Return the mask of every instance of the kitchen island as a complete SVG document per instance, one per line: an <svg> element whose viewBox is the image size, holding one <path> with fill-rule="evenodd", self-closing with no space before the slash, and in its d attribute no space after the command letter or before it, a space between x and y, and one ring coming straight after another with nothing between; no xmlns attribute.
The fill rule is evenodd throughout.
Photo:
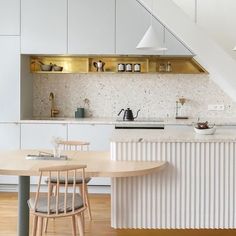
<svg viewBox="0 0 236 236"><path fill-rule="evenodd" d="M114 130L111 140L111 159L116 160L155 161L166 161L169 163L168 167L165 171L141 177L117 178L112 180L112 194L113 198L112 207L112 226L115 228L152 228L167 229L171 228L176 229L180 228L184 229L213 228L236 228L236 134L236 130L219 128L214 135L201 135L195 134L192 127L183 129L173 127L169 127L162 130Z"/></svg>

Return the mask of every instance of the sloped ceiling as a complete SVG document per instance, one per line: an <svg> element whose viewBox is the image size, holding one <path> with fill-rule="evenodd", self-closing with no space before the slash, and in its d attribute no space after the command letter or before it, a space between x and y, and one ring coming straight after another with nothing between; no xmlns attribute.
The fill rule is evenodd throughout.
<svg viewBox="0 0 236 236"><path fill-rule="evenodd" d="M205 68L207 69L210 74L210 78L216 82L235 102L236 100L236 62L218 43L205 33L205 31L196 25L172 0L154 0L154 7L152 8L152 0L139 0L140 3L144 5L147 9L153 9L153 13L169 30L186 44L196 55L195 59Z"/></svg>

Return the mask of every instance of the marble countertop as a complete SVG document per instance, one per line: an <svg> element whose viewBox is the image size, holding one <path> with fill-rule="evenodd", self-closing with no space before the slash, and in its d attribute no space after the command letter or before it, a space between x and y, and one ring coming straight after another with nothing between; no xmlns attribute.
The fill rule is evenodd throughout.
<svg viewBox="0 0 236 236"><path fill-rule="evenodd" d="M116 118L98 118L94 117L90 118L70 118L58 117L54 118L46 117L34 117L36 118L28 119L24 119L18 122L23 124L26 123L40 123L40 124L44 123L75 124L101 124L108 125L125 124L129 124L131 123L130 121L116 120ZM186 125L191 126L195 123L197 122L197 118L186 119L164 118L140 118L138 119L132 122L132 123L135 122L137 124L155 124L176 125ZM227 125L231 126L235 125L236 127L236 118L227 118L229 119L222 118L224 119L216 118L217 119L209 118L204 118L200 120L203 121L208 121L211 123L222 126Z"/></svg>
<svg viewBox="0 0 236 236"><path fill-rule="evenodd" d="M132 130L117 129L113 131L111 138L111 142L236 142L236 133L235 129L223 128L217 128L215 134L211 135L200 135L195 133L193 127L173 127L169 126L162 130L155 129L151 130L138 129Z"/></svg>

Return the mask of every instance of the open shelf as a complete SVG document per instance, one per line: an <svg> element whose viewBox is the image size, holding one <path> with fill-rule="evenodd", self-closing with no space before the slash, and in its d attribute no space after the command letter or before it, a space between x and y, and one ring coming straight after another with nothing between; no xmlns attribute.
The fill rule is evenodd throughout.
<svg viewBox="0 0 236 236"><path fill-rule="evenodd" d="M152 56L105 56L103 55L99 56L94 56L31 56L31 73L53 73L57 74L68 73L126 73L130 74L133 73L137 74L144 73L157 73L180 74L192 74L207 73L207 71L201 66L191 57L174 57ZM132 64L132 71L133 71L135 64L140 64L141 68L140 72L118 72L118 64L128 64L128 63ZM45 64L55 64L63 67L63 71L42 71L40 66L39 61ZM105 63L104 68L104 72L97 72L93 62L98 62L99 60Z"/></svg>

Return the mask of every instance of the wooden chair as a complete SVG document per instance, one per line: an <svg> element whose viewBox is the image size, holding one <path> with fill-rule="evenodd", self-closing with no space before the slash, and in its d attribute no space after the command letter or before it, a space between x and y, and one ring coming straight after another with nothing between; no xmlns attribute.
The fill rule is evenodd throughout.
<svg viewBox="0 0 236 236"><path fill-rule="evenodd" d="M65 150L69 150L84 151L89 151L89 147L90 143L89 142L81 141L59 141L59 145ZM85 178L85 199L87 206L88 214L90 222L92 220L92 216L91 211L89 198L88 193L88 189L87 185L91 179L92 178L89 177ZM51 180L52 188L52 192L55 187L55 192L57 187L55 177L52 177ZM78 177L76 180L76 184L78 185L81 190L82 187L82 183L81 178ZM72 184L72 179L68 179L68 184ZM60 181L60 183L64 184L65 179L64 181L63 177Z"/></svg>
<svg viewBox="0 0 236 236"><path fill-rule="evenodd" d="M73 165L71 166L60 166L48 167L39 169L40 173L39 181L37 189L36 196L29 199L28 203L30 210L30 212L33 216L33 224L32 235L36 236L38 230L38 235L41 236L43 229L43 223L44 219L64 217L72 217L72 227L73 236L77 235L76 234L76 216L77 220L79 231L80 236L84 236L84 216L83 214L87 207L85 199L85 171L86 165ZM47 194L40 191L42 176L48 176L48 190ZM57 191L55 195L51 195L51 176L56 176L57 180ZM78 175L82 180L82 192L77 193L76 179ZM69 178L73 178L73 184L69 186L68 182ZM61 176L65 179L63 187L60 181ZM62 189L64 191L59 191ZM69 191L71 187L71 191Z"/></svg>
<svg viewBox="0 0 236 236"><path fill-rule="evenodd" d="M64 150L70 150L85 151L89 151L90 142L89 144L89 142L81 141L75 141L69 140L71 141L59 141L58 144L62 146Z"/></svg>

